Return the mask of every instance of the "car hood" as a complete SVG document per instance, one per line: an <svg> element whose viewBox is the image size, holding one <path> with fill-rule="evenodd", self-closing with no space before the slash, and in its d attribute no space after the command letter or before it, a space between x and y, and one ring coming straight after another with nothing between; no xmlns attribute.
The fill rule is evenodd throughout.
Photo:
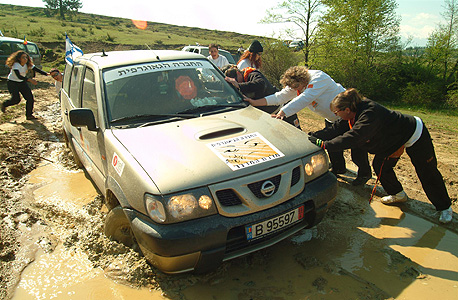
<svg viewBox="0 0 458 300"><path fill-rule="evenodd" d="M163 194L189 189L243 176L295 160L317 150L308 140L306 134L281 120L275 119L253 107L248 107L240 110L180 121L129 129L112 129L113 134L125 148L127 152L138 162ZM257 147L261 144L271 152L268 157L259 150L251 156L246 147ZM244 161L239 160L243 156Z"/></svg>

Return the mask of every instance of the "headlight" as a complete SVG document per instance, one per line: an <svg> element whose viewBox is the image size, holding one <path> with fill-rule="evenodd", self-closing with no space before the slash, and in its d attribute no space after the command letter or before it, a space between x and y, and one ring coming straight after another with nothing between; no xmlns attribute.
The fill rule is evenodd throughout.
<svg viewBox="0 0 458 300"><path fill-rule="evenodd" d="M145 200L146 208L149 215L153 220L159 223L174 223L206 216L216 214L216 207L207 188L200 188L177 194L162 196L145 195Z"/></svg>
<svg viewBox="0 0 458 300"><path fill-rule="evenodd" d="M305 158L304 159L305 182L308 182L320 176L328 171L329 167L329 163L328 158L325 152L324 151L320 151L319 153L309 156Z"/></svg>

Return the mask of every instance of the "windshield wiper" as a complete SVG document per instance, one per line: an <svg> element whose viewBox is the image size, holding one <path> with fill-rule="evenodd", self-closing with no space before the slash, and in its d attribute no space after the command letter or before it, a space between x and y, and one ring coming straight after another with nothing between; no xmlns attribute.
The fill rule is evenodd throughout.
<svg viewBox="0 0 458 300"><path fill-rule="evenodd" d="M207 112L208 110L212 110L224 108L244 107L245 107L249 106L247 102L239 102L241 103L236 103L232 104L228 103L229 104L220 104L201 106L192 108L184 110L184 111L178 113L181 117L181 114L192 113Z"/></svg>
<svg viewBox="0 0 458 300"><path fill-rule="evenodd" d="M153 119L168 118L179 118L183 119L192 118L198 117L198 115L193 114L177 113L175 114L142 114L130 116L122 117L111 120L111 123L118 123L124 121L135 120L150 119L155 118Z"/></svg>

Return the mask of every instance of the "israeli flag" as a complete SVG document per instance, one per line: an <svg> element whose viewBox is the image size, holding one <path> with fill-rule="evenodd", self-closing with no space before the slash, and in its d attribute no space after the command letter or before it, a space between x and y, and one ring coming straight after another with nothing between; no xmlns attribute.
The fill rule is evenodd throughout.
<svg viewBox="0 0 458 300"><path fill-rule="evenodd" d="M73 64L73 59L79 56L83 55L83 51L80 48L73 44L67 35L66 33L66 50L65 59L69 64Z"/></svg>

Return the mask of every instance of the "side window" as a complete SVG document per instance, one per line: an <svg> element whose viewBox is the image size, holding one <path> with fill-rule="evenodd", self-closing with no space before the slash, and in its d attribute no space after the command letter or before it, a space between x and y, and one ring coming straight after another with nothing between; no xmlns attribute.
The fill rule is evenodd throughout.
<svg viewBox="0 0 458 300"><path fill-rule="evenodd" d="M80 65L75 65L71 74L70 83L70 92L69 96L71 100L71 101L75 107L80 107L81 85L82 74L84 66Z"/></svg>
<svg viewBox="0 0 458 300"><path fill-rule="evenodd" d="M98 108L96 95L95 82L95 78L94 73L91 69L87 68L85 74L85 75L82 92L83 90L82 101L82 107L91 109L93 113L97 123L98 123Z"/></svg>
<svg viewBox="0 0 458 300"><path fill-rule="evenodd" d="M5 42L1 44L0 45L0 55L10 55L12 52L10 43L6 42Z"/></svg>
<svg viewBox="0 0 458 300"><path fill-rule="evenodd" d="M12 53L13 53L20 50L25 51L26 51L25 45L21 43L12 43Z"/></svg>
<svg viewBox="0 0 458 300"><path fill-rule="evenodd" d="M27 49L27 52L32 55L36 55L40 53L39 52L38 49L36 45L28 44L26 45Z"/></svg>
<svg viewBox="0 0 458 300"><path fill-rule="evenodd" d="M65 92L69 95L70 86L72 70L73 65L67 63L64 71L63 84L63 88Z"/></svg>

